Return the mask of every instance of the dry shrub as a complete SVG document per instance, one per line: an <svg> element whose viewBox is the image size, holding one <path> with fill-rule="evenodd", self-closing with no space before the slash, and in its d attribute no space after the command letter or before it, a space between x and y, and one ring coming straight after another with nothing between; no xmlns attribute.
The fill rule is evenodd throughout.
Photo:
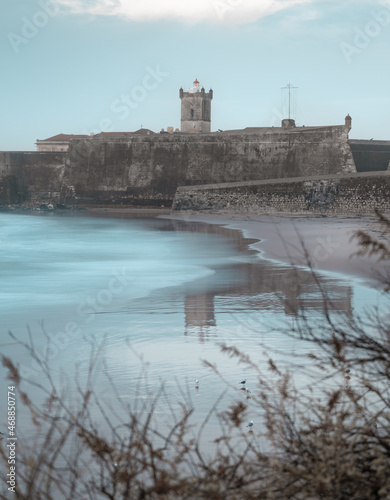
<svg viewBox="0 0 390 500"><path fill-rule="evenodd" d="M362 500L390 498L390 331L388 311L373 310L363 318L356 313L334 316L332 302L323 289L324 317L316 322L302 310L296 328L286 334L311 343L315 349L307 355L311 363L300 366L314 390L298 390L290 371L283 370L269 354L268 372L262 371L247 355L228 345L221 345L222 351L256 373L258 390L253 391L250 403L263 418L249 433L245 426L250 415L248 405L242 401L232 404L218 416L221 431L215 440L215 453L212 457L204 455L200 442L201 434L216 406L212 409L195 436L190 424L191 404L184 396L180 414L172 408L163 386L155 396L136 409L124 405L118 396L117 403L122 410L120 422L114 425L111 412L99 400L94 389L94 372L100 352L93 350L87 379L83 385L77 384L77 396L70 405L66 387L57 387L47 364L37 359L32 345L24 346L41 364L46 384L35 384L45 395L44 404L34 405L27 395L27 383L12 360L3 357L3 363L18 391L19 400L30 413L32 438L19 443L16 498L28 500L86 499L208 499L212 500L247 499L329 499ZM390 220L378 213L382 231L380 237L361 232L356 235L360 243L360 252L388 261L390 257ZM155 426L155 412L162 399L171 410L171 427L163 431ZM3 440L0 450L7 469L7 452ZM383 281L386 294L390 289L390 280L384 275ZM97 415L105 423L104 430L96 425ZM207 363L217 373L215 365ZM3 484L7 480L2 470ZM115 396L115 383L111 388Z"/></svg>

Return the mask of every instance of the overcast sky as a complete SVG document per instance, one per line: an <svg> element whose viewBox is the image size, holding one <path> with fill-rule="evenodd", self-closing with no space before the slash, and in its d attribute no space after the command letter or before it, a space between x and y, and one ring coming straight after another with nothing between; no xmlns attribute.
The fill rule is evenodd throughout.
<svg viewBox="0 0 390 500"><path fill-rule="evenodd" d="M250 126L279 126L281 119L287 117L288 91L281 89L290 83L297 88L291 91L291 115L299 125L313 126L343 124L347 112L352 116L351 138L390 139L390 1L344 0L138 0L1 0L0 30L1 34L1 119L0 150L34 150L36 139L44 139L59 133L87 134L102 131L132 131L143 127L158 131L169 126L180 128L180 88L189 89L196 77L207 90L214 89L211 130L239 128Z"/></svg>

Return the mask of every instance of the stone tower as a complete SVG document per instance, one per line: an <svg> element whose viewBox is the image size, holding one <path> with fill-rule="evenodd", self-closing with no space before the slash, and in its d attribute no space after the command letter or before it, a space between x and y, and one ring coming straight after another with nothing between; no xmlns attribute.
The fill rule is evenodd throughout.
<svg viewBox="0 0 390 500"><path fill-rule="evenodd" d="M213 92L211 89L207 94L202 86L201 90L197 78L192 85L194 86L185 93L182 88L180 89L181 109L181 132L193 133L210 132L211 120L211 101L213 97Z"/></svg>

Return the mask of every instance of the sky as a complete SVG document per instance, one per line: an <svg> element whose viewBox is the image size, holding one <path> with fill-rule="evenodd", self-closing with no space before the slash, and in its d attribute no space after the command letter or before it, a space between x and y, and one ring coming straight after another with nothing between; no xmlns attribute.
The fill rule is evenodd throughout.
<svg viewBox="0 0 390 500"><path fill-rule="evenodd" d="M196 78L206 90L213 89L211 131L253 127L280 126L281 118L288 118L288 90L282 88L290 84L296 88L291 90L291 116L298 126L342 125L348 112L352 118L351 138L390 140L390 1L354 0L199 0L195 1L173 0L0 0L1 121L0 151L35 150L35 141L59 134L88 134L103 131L133 131L143 127L157 132L169 126L180 129L180 108L179 89L189 90Z"/></svg>

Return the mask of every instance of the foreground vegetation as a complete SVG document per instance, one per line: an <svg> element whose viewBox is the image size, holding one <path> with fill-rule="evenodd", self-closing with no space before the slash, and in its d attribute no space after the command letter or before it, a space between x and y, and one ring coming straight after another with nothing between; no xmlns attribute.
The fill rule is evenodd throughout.
<svg viewBox="0 0 390 500"><path fill-rule="evenodd" d="M302 363L311 389L298 390L289 371L280 368L269 353L267 371L261 370L243 353L231 346L221 345L222 350L254 372L258 380L257 390L252 390L250 405L257 407L263 422L248 429L249 414L248 403L240 399L218 414L221 432L215 439L215 453L211 457L202 450L200 435L207 419L195 434L191 424L192 406L184 394L180 414L171 407L163 386L158 394L146 400L140 408L123 404L112 382L112 393L118 405L107 409L97 397L94 385L94 376L102 354L100 349L92 350L88 379L78 384L71 398L64 385L58 386L47 363L39 359L32 344L23 345L42 367L42 382L33 384L44 393L45 404L34 404L29 397L29 382L23 378L16 363L3 356L2 363L9 371L9 379L17 388L19 407L23 404L30 414L32 438L18 444L17 483L15 497L27 500L74 499L212 499L216 500L243 499L390 499L390 333L389 310L373 310L363 316L356 313L334 315L332 302L317 280L324 301L324 317L316 321L301 311L294 330L285 333L313 345L308 364ZM390 220L378 213L382 234L357 233L360 252L384 261L390 261ZM156 409L163 399L170 410L171 427L157 426ZM3 486L9 469L7 445L3 439L0 450L4 466L1 473ZM390 276L385 274L381 279L385 295L390 292ZM0 498L9 498L8 494L2 493ZM97 425L97 419L106 425Z"/></svg>

